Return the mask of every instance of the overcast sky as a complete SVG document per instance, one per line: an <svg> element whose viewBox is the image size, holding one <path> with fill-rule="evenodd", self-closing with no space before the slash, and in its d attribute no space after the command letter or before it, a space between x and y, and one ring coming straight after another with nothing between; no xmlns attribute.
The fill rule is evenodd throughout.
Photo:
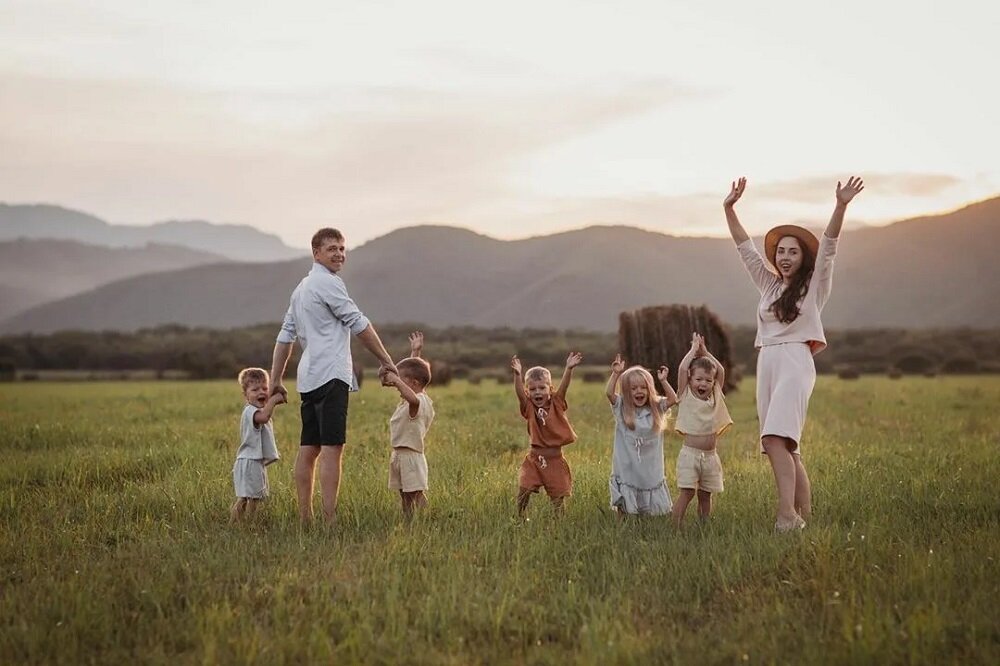
<svg viewBox="0 0 1000 666"><path fill-rule="evenodd" d="M756 232L787 221L821 222L830 212L836 180L860 173L869 186L849 212L854 221L876 223L955 207L1000 193L1000 89L997 79L1000 2L771 1L758 3L644 1L492 2L425 0L417 2L98 1L0 0L0 200L10 203L49 202L83 210L115 223L146 224L171 218L250 224L302 247L317 226L338 226L353 246L398 227L429 223L467 227L499 238L518 238L595 224L628 224L679 235L725 234L720 202L733 178L746 174L750 183L741 209L746 226Z"/></svg>

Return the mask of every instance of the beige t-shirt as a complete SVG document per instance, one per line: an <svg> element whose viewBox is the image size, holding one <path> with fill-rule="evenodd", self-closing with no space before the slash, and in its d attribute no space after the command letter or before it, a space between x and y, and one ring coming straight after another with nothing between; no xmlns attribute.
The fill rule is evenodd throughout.
<svg viewBox="0 0 1000 666"><path fill-rule="evenodd" d="M675 430L682 435L722 435L733 423L726 404L721 386L716 382L711 396L706 400L700 400L691 390L687 385L679 398Z"/></svg>
<svg viewBox="0 0 1000 666"><path fill-rule="evenodd" d="M390 419L390 429L391 447L396 448L407 448L422 453L424 449L424 439L434 417L433 401L425 392L421 392L416 394L420 403L416 416L411 418L409 414L409 403L402 399Z"/></svg>
<svg viewBox="0 0 1000 666"><path fill-rule="evenodd" d="M795 342L807 343L813 354L817 354L827 346L820 314L828 299L831 291L834 260L837 251L838 239L831 239L824 233L821 237L814 268L807 294L799 304L801 314L791 323L781 323L769 308L785 288L782 279L769 268L751 240L747 240L737 246L746 269L761 295L758 306L756 347Z"/></svg>

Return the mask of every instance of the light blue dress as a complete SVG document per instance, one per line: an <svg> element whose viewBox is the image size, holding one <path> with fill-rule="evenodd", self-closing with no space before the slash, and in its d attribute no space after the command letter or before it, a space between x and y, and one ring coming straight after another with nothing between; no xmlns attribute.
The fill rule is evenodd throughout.
<svg viewBox="0 0 1000 666"><path fill-rule="evenodd" d="M647 407L637 409L635 430L628 429L622 418L622 396L617 394L612 409L616 423L612 461L612 468L609 484L611 505L628 514L664 515L671 512L672 503L665 481L663 443L663 431L654 432L651 410Z"/></svg>

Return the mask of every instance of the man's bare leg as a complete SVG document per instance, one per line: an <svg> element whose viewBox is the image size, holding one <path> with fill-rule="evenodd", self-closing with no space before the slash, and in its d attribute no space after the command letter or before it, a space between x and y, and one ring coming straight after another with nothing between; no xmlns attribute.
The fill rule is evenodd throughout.
<svg viewBox="0 0 1000 666"><path fill-rule="evenodd" d="M322 447L322 452L319 458L320 480L324 521L331 525L335 524L341 478L343 445Z"/></svg>
<svg viewBox="0 0 1000 666"><path fill-rule="evenodd" d="M296 458L294 472L300 519L303 524L311 523L313 519L313 508L312 504L314 488L314 472L316 461L320 454L321 446L304 445L299 447L299 451Z"/></svg>

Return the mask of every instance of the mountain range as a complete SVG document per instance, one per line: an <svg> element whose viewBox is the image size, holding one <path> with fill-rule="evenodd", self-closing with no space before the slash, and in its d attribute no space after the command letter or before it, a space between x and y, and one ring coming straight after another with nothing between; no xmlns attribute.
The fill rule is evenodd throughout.
<svg viewBox="0 0 1000 666"><path fill-rule="evenodd" d="M678 303L705 304L731 324L753 324L757 297L730 239L677 237L625 227L597 227L514 241L501 241L460 228L424 226L399 229L350 251L342 274L352 296L373 321L458 325L616 329L618 312L648 305ZM1000 198L993 198L947 214L905 220L890 225L844 231L836 263L833 294L824 312L824 323L831 328L880 327L1000 327L1000 265L991 248L1000 238ZM0 323L0 332L45 332L69 328L130 330L167 323L215 327L229 327L279 320L287 307L290 292L311 266L307 258L281 262L210 264L123 279L62 300L35 307Z"/></svg>
<svg viewBox="0 0 1000 666"><path fill-rule="evenodd" d="M176 246L151 243L142 247L130 248L95 246L68 240L20 239L14 241L0 242L0 316L8 317L37 305L87 291L110 282L147 273L188 268L193 266L229 261L221 255Z"/></svg>
<svg viewBox="0 0 1000 666"><path fill-rule="evenodd" d="M266 233L247 225L217 224L201 221L164 221L147 226L115 225L87 213L47 204L29 205L12 205L0 203L0 241L23 239L50 239L71 240L90 245L113 247L143 247L150 243L178 246L222 256L236 261L275 261L307 255L307 249L288 248L276 235Z"/></svg>

